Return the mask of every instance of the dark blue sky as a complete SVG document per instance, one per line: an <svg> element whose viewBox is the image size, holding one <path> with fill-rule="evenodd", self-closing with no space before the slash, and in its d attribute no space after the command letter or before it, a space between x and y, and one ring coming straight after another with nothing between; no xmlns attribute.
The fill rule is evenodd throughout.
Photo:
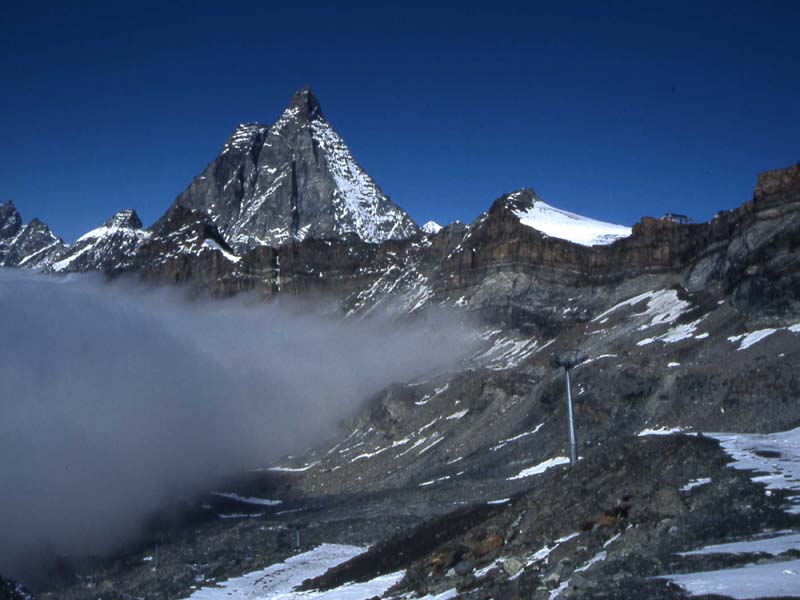
<svg viewBox="0 0 800 600"><path fill-rule="evenodd" d="M169 2L30 3L32 8L4 6L0 19L0 199L13 198L26 220L38 215L69 242L122 208L135 208L149 225L218 152L237 122L273 122L297 87L309 83L319 98L324 111L357 158L383 189L418 221L470 221L503 192L531 186L552 204L597 218L630 224L646 213L681 212L703 221L750 198L757 172L800 161L800 2L496 2L473 8L464 3L262 2Z"/></svg>

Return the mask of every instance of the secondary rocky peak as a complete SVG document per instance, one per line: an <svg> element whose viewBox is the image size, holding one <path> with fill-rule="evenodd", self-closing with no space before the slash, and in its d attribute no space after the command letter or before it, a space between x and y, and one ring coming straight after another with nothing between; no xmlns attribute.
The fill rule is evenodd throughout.
<svg viewBox="0 0 800 600"><path fill-rule="evenodd" d="M37 218L33 218L28 224L27 227L30 231L35 232L41 232L46 233L51 236L55 238L50 229L48 225L44 222Z"/></svg>
<svg viewBox="0 0 800 600"><path fill-rule="evenodd" d="M86 233L64 252L58 261L53 262L49 270L57 272L86 271L107 271L112 269L125 270L130 258L135 255L150 237L150 232L142 230L142 221L133 209L118 211L100 226Z"/></svg>
<svg viewBox="0 0 800 600"><path fill-rule="evenodd" d="M22 267L34 270L41 270L47 267L62 254L65 247L61 239L52 233L48 226L40 220L35 218L28 223L23 225L19 214L11 202L0 206L0 266L13 267ZM10 234L5 236L4 231Z"/></svg>
<svg viewBox="0 0 800 600"><path fill-rule="evenodd" d="M8 201L0 205L0 238L5 238L13 236L18 232L22 225L22 218L11 200Z"/></svg>
<svg viewBox="0 0 800 600"><path fill-rule="evenodd" d="M103 227L112 228L142 229L142 222L135 210L131 209L127 209L116 213L104 223Z"/></svg>

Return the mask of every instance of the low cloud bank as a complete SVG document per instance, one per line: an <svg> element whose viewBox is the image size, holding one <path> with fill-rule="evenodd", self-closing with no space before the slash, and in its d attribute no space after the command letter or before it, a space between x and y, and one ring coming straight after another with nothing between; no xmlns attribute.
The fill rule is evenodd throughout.
<svg viewBox="0 0 800 600"><path fill-rule="evenodd" d="M150 514L171 497L201 490L223 475L243 469L264 466L282 454L300 450L325 438L370 395L391 382L408 380L452 365L468 347L469 331L443 314L413 325L379 317L364 321L345 321L321 315L310 306L267 304L246 299L189 302L174 290L146 290L130 284L109 284L88 276L56 278L0 269L0 474L3 480L0 498L0 573L25 579L34 576L38 564L59 556L100 555L135 537Z"/></svg>

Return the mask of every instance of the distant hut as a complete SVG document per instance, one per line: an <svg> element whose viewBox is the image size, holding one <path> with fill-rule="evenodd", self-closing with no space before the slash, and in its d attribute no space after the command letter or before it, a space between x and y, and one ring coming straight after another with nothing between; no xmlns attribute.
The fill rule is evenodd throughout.
<svg viewBox="0 0 800 600"><path fill-rule="evenodd" d="M686 224L690 221L688 216L680 214L672 213L666 213L660 220L665 221L682 224Z"/></svg>

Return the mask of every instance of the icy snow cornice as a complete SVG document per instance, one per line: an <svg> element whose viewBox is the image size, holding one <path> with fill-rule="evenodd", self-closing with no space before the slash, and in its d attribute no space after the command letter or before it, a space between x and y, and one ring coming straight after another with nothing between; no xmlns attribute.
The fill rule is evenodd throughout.
<svg viewBox="0 0 800 600"><path fill-rule="evenodd" d="M585 246L606 245L631 235L632 231L629 227L599 221L554 207L541 200L536 194L529 191L520 191L509 194L508 199L513 208L512 212L519 218L522 224L537 230L549 236L562 239ZM528 200L531 195L533 200Z"/></svg>
<svg viewBox="0 0 800 600"><path fill-rule="evenodd" d="M430 234L435 234L442 230L442 226L436 222L432 220L426 222L422 227L423 232Z"/></svg>

